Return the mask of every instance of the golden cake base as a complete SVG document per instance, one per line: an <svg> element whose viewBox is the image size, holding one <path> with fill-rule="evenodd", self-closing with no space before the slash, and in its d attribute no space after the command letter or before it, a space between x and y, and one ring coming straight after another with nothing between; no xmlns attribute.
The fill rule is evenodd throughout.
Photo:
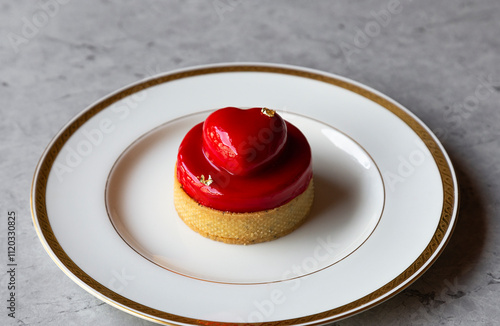
<svg viewBox="0 0 500 326"><path fill-rule="evenodd" d="M253 244L273 240L286 235L298 228L306 219L312 205L314 194L313 180L311 180L305 192L295 198L291 201L283 205L273 209L261 211L245 213L226 212L210 208L199 204L186 193L175 176L174 187L174 204L179 216L191 229L208 238L226 243L235 244Z"/></svg>

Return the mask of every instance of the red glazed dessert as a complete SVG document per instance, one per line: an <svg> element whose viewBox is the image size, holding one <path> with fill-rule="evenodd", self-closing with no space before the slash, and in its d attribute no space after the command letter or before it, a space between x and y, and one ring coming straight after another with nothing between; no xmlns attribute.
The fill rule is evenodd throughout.
<svg viewBox="0 0 500 326"><path fill-rule="evenodd" d="M309 212L313 198L311 151L305 136L294 126L280 117L275 111L264 108L240 109L232 107L227 107L214 112L202 123L195 126L187 133L180 146L177 159L174 201L179 215L192 229L205 236L222 242L247 244L268 241L282 236L291 232L303 222Z"/></svg>

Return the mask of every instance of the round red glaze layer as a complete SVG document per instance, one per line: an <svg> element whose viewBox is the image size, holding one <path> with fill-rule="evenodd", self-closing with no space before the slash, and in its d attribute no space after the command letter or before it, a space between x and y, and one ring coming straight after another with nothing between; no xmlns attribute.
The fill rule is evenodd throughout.
<svg viewBox="0 0 500 326"><path fill-rule="evenodd" d="M295 126L283 120L285 135L280 134L278 127L274 130L277 136L267 137L262 135L271 133L259 131L270 126L262 123L260 112L246 115L244 121L233 121L230 128L226 120L219 130L230 131L226 136L233 140L232 147L241 150L233 152L237 158L232 161L238 163L230 165L228 170L226 164L216 164L221 161L213 160L214 148L207 148L207 140L204 136L204 124L209 122L211 126L217 126L217 121L213 117L219 110L208 117L206 121L195 126L188 132L180 145L177 160L177 177L185 192L196 201L202 205L223 211L238 212L252 212L276 208L288 202L305 191L312 177L312 167L310 147L305 137ZM238 128L238 124L252 125L252 118L257 114L257 129L252 127ZM259 156L262 152L270 153L271 159ZM276 113L274 117L266 117L268 122L275 117L282 118ZM259 157L261 161L254 165L251 163ZM281 137L286 140L279 146ZM247 142L245 146L239 145L243 142ZM254 154L248 156L249 151ZM251 162L244 162L245 158ZM247 169L241 174L242 169ZM240 110L249 111L254 109Z"/></svg>

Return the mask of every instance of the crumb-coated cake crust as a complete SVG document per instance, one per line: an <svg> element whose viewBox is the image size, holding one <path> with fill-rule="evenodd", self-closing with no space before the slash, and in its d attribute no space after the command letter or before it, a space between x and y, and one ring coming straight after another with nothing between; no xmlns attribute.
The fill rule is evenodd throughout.
<svg viewBox="0 0 500 326"><path fill-rule="evenodd" d="M174 186L174 199L175 207L180 217L191 229L204 236L213 240L219 241L232 244L253 244L273 240L288 234L296 229L306 220L312 205L314 194L314 187L312 179L304 192L287 203L274 209L245 213L239 213L216 210L200 204L187 195L179 181L175 177Z"/></svg>

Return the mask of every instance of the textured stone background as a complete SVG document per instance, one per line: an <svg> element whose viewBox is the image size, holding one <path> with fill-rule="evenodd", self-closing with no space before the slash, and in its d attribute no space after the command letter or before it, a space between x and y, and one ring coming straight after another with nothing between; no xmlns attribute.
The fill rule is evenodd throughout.
<svg viewBox="0 0 500 326"><path fill-rule="evenodd" d="M59 1L57 12L52 6L56 0L32 1L0 1L0 202L2 221L6 218L7 211L16 211L18 218L18 318L11 321L5 308L0 308L0 325L146 325L150 323L129 315L101 302L83 290L62 273L43 250L32 225L29 207L30 186L37 160L52 137L71 118L92 102L125 85L157 72L206 63L248 61L273 62L305 66L339 74L366 84L394 98L415 113L439 136L454 162L461 184L462 206L456 231L443 255L427 273L402 293L373 309L335 324L344 326L371 325L498 325L500 318L500 127L500 59L500 2L496 0L470 1L463 0L421 1L402 0L396 12L377 29L377 12L389 9L390 0L354 1L255 1L219 0L197 1L123 0ZM6 265L6 223L0 222L1 264ZM5 306L7 274L1 273L0 307ZM44 23L42 12L51 7L49 20ZM29 30L26 26L36 22L41 27ZM361 30L368 30L370 36L362 37ZM480 99L476 96L476 89L481 90Z"/></svg>

